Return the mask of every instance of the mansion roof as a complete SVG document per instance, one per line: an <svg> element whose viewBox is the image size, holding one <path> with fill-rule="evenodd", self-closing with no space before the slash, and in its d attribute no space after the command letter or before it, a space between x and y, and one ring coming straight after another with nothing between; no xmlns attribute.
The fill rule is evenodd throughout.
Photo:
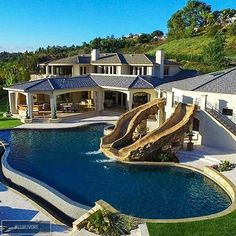
<svg viewBox="0 0 236 236"><path fill-rule="evenodd" d="M168 91L171 91L173 87L174 88L190 91L209 92L213 93L236 94L236 67L228 69L221 71L215 72L207 74L191 76L186 75L184 75L189 73L191 71L186 71L184 70L176 75L175 77L166 78L158 84L156 88L161 89Z"/></svg>
<svg viewBox="0 0 236 236"><path fill-rule="evenodd" d="M166 91L170 91L174 88L190 91L209 92L215 93L236 94L236 67L234 68L228 69L218 72L201 75L196 71L192 70L181 70L176 76L170 77L166 77L163 79L151 76L129 75L119 75L97 74L90 74L81 76L64 78L60 77L52 77L13 85L6 90L17 90L26 92L55 91L53 90L67 89L100 88L105 88L109 87L113 88L134 89L161 89Z"/></svg>
<svg viewBox="0 0 236 236"><path fill-rule="evenodd" d="M41 65L51 64L52 65L66 65L83 64L104 65L109 64L120 65L124 64L125 65L151 65L155 64L155 57L150 56L145 54L132 54L112 53L101 53L99 58L95 61L91 61L91 55L89 54L78 55L60 59L54 60L49 61L44 63L41 63ZM176 62L169 60L165 59L165 65L179 66L180 65Z"/></svg>

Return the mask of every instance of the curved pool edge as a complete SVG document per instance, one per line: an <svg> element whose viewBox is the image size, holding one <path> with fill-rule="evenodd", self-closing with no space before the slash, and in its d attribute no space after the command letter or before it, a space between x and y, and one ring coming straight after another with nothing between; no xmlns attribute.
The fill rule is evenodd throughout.
<svg viewBox="0 0 236 236"><path fill-rule="evenodd" d="M14 169L9 164L7 160L10 150L10 146L5 146L5 150L1 160L2 170L5 177L15 184L22 187L31 192L41 197L45 200L49 202L58 209L63 212L70 217L76 220L88 212L91 207L81 204L72 200L50 186L41 181ZM153 162L134 162L120 161L116 160L124 164L135 165L146 165L173 166L192 170L200 173L214 181L218 185L228 194L232 202L230 206L224 210L213 214L203 216L187 218L169 219L154 219L142 218L130 216L142 222L161 223L170 223L187 222L205 220L217 218L228 214L236 210L236 186L227 178L223 175L217 171L210 167L205 167L204 171L194 167L182 164L170 162L161 163ZM107 202L101 199L99 201L103 202L107 210L112 209L118 212L120 212L113 207ZM124 214L128 216L130 215Z"/></svg>
<svg viewBox="0 0 236 236"><path fill-rule="evenodd" d="M227 193L231 200L231 203L229 207L228 207L224 210L213 214L202 216L185 218L171 219L154 219L144 218L134 217L137 219L147 223L174 223L189 222L207 220L218 218L227 215L236 210L236 187L229 179L219 172L211 167L207 166L205 166L204 170L199 169L195 167L183 164L170 162L163 162L159 163L155 162L139 161L141 162L118 161L122 163L130 165L151 165L166 166L170 166L188 169L199 173L205 176L213 181L219 186Z"/></svg>
<svg viewBox="0 0 236 236"><path fill-rule="evenodd" d="M50 203L62 212L68 216L74 219L78 218L87 212L91 207L81 204L72 200L61 193L50 186L39 180L23 173L15 169L10 166L7 159L10 152L10 147L5 145L5 150L1 160L2 170L4 177L9 180L18 186L22 187L34 194L35 194Z"/></svg>

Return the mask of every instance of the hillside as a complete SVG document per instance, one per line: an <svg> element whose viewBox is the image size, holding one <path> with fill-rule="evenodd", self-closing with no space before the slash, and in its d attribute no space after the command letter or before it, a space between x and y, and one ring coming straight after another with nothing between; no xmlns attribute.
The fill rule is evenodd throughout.
<svg viewBox="0 0 236 236"><path fill-rule="evenodd" d="M167 57L178 61L181 62L184 68L188 68L201 70L203 72L208 72L212 70L204 64L202 64L194 60L195 58L196 57L201 55L203 51L204 47L206 47L213 39L213 37L210 37L206 35L200 35L202 36L197 36L190 38L184 38L180 39L172 40L171 41L167 40L163 43L161 45L157 45L153 49L149 50L146 51L147 54L154 55L157 49L163 49L165 52ZM234 36L227 35L226 40L225 50L227 58L231 59L233 63L236 63L236 35Z"/></svg>

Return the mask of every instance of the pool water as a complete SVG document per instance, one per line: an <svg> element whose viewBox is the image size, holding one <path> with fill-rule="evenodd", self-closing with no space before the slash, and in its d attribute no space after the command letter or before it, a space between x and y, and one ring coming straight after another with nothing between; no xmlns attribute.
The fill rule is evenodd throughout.
<svg viewBox="0 0 236 236"><path fill-rule="evenodd" d="M1 131L0 138L5 140L11 143L11 150L9 158L9 164L14 168L22 172L46 183L71 199L78 202L89 206L93 206L95 201L102 199L106 201L123 213L145 218L156 218L163 219L193 217L211 214L221 211L227 208L231 203L229 196L213 181L197 172L178 167L156 166L130 165L117 163L107 158L99 152L100 138L103 135L104 125L100 124L76 129L62 130L23 130Z"/></svg>

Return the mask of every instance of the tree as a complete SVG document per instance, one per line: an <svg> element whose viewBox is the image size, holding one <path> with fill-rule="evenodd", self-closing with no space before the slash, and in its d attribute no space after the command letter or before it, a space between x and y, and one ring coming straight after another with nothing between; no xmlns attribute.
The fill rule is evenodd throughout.
<svg viewBox="0 0 236 236"><path fill-rule="evenodd" d="M222 33L217 33L214 38L212 42L210 42L208 46L203 50L203 54L204 62L213 67L217 70L222 68L223 67L227 64L227 60L226 60L224 47L225 41L225 35Z"/></svg>
<svg viewBox="0 0 236 236"><path fill-rule="evenodd" d="M182 38L185 37L185 29L184 22L182 16L182 10L180 10L178 11L172 15L173 16L169 19L167 24L168 28L168 37L174 39Z"/></svg>
<svg viewBox="0 0 236 236"><path fill-rule="evenodd" d="M168 22L168 36L172 38L176 38L187 37L193 36L198 29L206 25L208 19L211 12L211 6L206 4L206 3L196 0L189 0L187 4L183 9L179 10L175 13L172 16Z"/></svg>
<svg viewBox="0 0 236 236"><path fill-rule="evenodd" d="M152 38L156 36L159 37L163 37L164 35L163 31L159 30L156 30L152 32L151 35Z"/></svg>

